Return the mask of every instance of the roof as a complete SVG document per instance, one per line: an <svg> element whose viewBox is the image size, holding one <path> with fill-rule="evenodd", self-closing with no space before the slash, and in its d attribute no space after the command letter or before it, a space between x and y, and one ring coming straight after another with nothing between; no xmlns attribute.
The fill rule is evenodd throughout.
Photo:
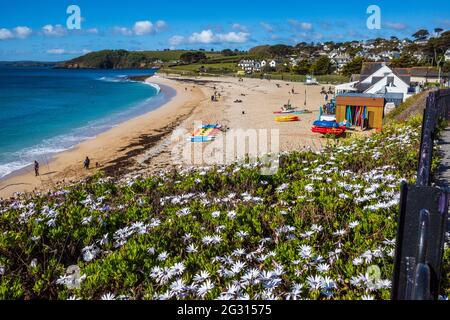
<svg viewBox="0 0 450 320"><path fill-rule="evenodd" d="M371 75L383 67L385 64L381 62L365 62L362 67L361 74L361 79L364 79Z"/></svg>
<svg viewBox="0 0 450 320"><path fill-rule="evenodd" d="M343 94L338 94L337 97L351 97L368 98L375 98L373 99L381 98L385 98L385 95L383 94L377 94L359 93L341 93Z"/></svg>
<svg viewBox="0 0 450 320"><path fill-rule="evenodd" d="M384 95L374 94L349 93L348 93L344 93L346 94L341 94L336 97L336 106L357 106L378 107L384 107L385 103L385 99Z"/></svg>
<svg viewBox="0 0 450 320"><path fill-rule="evenodd" d="M439 71L436 69L428 67L414 67L416 68L411 68L411 74L412 76L425 77L438 77L439 75Z"/></svg>
<svg viewBox="0 0 450 320"><path fill-rule="evenodd" d="M351 83L346 83L339 85L335 86L335 89L338 90L354 91L358 91L357 90L354 86L357 82L349 82Z"/></svg>
<svg viewBox="0 0 450 320"><path fill-rule="evenodd" d="M357 89L357 90L362 92L365 91L370 88L373 84L371 83L359 83L355 86Z"/></svg>

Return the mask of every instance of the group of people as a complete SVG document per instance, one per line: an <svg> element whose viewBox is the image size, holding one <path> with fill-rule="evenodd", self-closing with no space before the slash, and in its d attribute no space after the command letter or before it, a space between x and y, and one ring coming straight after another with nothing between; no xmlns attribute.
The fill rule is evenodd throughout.
<svg viewBox="0 0 450 320"><path fill-rule="evenodd" d="M87 156L83 162L83 166L85 170L89 170L90 169L91 161L89 157ZM34 167L35 175L36 177L40 176L40 165L38 161L34 161ZM100 165L97 161L96 166L97 169L98 167L99 169Z"/></svg>

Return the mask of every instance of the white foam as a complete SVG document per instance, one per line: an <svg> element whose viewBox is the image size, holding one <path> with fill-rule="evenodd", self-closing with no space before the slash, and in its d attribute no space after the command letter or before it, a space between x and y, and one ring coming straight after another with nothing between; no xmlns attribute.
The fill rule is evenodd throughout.
<svg viewBox="0 0 450 320"><path fill-rule="evenodd" d="M160 86L157 84L149 82L146 82L144 83L150 86L151 86L157 90L157 94L159 94L161 91L162 90Z"/></svg>
<svg viewBox="0 0 450 320"><path fill-rule="evenodd" d="M103 77L96 79L100 81L111 82L117 83L121 82L125 82L126 80L127 79L116 77Z"/></svg>
<svg viewBox="0 0 450 320"><path fill-rule="evenodd" d="M33 164L36 159L42 164L48 163L55 154L69 150L81 142L95 138L99 134L106 131L111 128L116 126L124 121L149 111L142 112L141 108L156 96L152 96L144 102L136 105L136 106L91 122L80 128L75 129L67 134L54 137L43 141L36 146L9 153L4 153L0 165L0 179L4 177ZM114 82L125 82L130 80L114 78L103 77L96 80ZM151 86L156 89L158 95L161 91L161 87L156 84L146 82L146 84ZM153 101L160 101L158 99Z"/></svg>

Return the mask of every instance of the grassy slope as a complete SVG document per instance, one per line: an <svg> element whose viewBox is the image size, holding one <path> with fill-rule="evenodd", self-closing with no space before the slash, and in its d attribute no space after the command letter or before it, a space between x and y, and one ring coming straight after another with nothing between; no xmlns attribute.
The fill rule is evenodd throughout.
<svg viewBox="0 0 450 320"><path fill-rule="evenodd" d="M172 172L146 179L128 179L116 182L101 178L46 195L2 203L0 207L0 267L0 298L66 298L98 299L109 293L119 298L140 299L188 298L193 299L239 298L268 299L272 298L351 299L369 298L388 299L390 283L398 206L400 180L414 181L420 135L420 117L405 124L391 125L382 133L369 138L347 140L318 154L307 152L282 155L280 171L274 176L262 176L254 165L244 164L198 171ZM68 289L65 285L65 268L76 264L85 276L80 289ZM368 279L366 273L370 265L377 265L381 270L380 278Z"/></svg>
<svg viewBox="0 0 450 320"><path fill-rule="evenodd" d="M416 95L412 96L386 116L385 121L388 122L404 121L408 119L413 116L422 115L426 104L426 100L430 92L426 91Z"/></svg>

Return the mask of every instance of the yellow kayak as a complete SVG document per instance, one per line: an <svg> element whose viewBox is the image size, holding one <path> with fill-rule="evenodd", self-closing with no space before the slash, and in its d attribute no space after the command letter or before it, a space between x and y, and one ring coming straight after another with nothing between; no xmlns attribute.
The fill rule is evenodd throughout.
<svg viewBox="0 0 450 320"><path fill-rule="evenodd" d="M277 122L293 122L300 121L300 118L297 116L279 116L281 117L276 117L275 120Z"/></svg>

